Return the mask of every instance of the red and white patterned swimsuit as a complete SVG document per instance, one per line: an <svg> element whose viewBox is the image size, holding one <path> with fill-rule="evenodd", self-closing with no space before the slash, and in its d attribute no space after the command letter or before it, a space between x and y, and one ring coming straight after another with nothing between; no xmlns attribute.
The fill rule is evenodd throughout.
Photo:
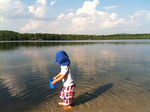
<svg viewBox="0 0 150 112"><path fill-rule="evenodd" d="M76 85L71 85L73 86L63 87L62 88L62 89L60 93L60 98L64 101L62 102L66 105L69 105L73 103L74 96L75 92L75 89Z"/></svg>

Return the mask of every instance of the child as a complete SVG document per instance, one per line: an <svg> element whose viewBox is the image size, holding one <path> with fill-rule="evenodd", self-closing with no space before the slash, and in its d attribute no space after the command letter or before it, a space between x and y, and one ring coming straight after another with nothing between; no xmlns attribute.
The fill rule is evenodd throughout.
<svg viewBox="0 0 150 112"><path fill-rule="evenodd" d="M75 87L76 87L72 72L71 71L70 61L68 57L68 56L65 51L61 50L57 52L55 56L55 59L53 63L58 62L61 66L61 72L55 77L52 79L56 79L52 82L53 85L57 84L55 83L62 80L63 85L62 89L60 93L60 98L62 99L61 102L57 103L60 105L64 105L68 106L65 108L68 109L72 108L72 105L75 91Z"/></svg>

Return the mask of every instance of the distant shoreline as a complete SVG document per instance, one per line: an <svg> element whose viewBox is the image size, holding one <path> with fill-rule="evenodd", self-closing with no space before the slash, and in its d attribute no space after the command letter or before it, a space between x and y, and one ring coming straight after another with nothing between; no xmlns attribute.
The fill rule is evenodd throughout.
<svg viewBox="0 0 150 112"><path fill-rule="evenodd" d="M100 42L105 43L105 42L108 43L115 43L113 42L122 43L142 43L140 42L144 43L142 42L146 43L150 43L150 39L106 39L108 40L104 39L106 40L14 40L4 41L0 41L0 43L12 43L10 42L15 43L15 42L18 43L22 43L27 42L31 43L29 42L34 43L41 43L39 42L44 43L74 43L72 42L79 43L102 43Z"/></svg>
<svg viewBox="0 0 150 112"><path fill-rule="evenodd" d="M4 30L1 30L0 33L0 41L34 41L32 40L37 41L48 41L50 40L52 41L61 40L59 41L64 40L115 40L120 39L118 40L123 39L150 39L150 33L146 34L121 34L105 35L85 35L69 34L56 34L40 33L34 33L36 34L30 33L26 33L22 34L17 32Z"/></svg>

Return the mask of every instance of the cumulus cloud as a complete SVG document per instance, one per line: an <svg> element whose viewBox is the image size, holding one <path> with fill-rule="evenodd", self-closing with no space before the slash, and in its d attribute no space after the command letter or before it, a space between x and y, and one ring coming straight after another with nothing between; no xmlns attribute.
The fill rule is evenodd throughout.
<svg viewBox="0 0 150 112"><path fill-rule="evenodd" d="M103 7L108 10L109 9L111 9L119 7L120 6L106 6L108 7Z"/></svg>
<svg viewBox="0 0 150 112"><path fill-rule="evenodd" d="M37 0L35 5L32 5L28 7L30 13L31 13L35 16L33 17L38 17L39 18L44 17L45 11L46 13L46 9L47 1L45 0Z"/></svg>
<svg viewBox="0 0 150 112"><path fill-rule="evenodd" d="M21 14L22 13L24 9L24 5L21 1L17 1L5 0L1 0L0 3L0 8L1 14L5 15L3 16L10 15L16 15L17 17L17 14Z"/></svg>
<svg viewBox="0 0 150 112"><path fill-rule="evenodd" d="M40 25L41 27L43 22L41 21L35 20L31 20L30 23L26 24L26 26L21 28L21 31L26 31L38 28Z"/></svg>
<svg viewBox="0 0 150 112"><path fill-rule="evenodd" d="M111 14L104 12L100 11L96 11L96 8L99 3L99 1L97 0L92 1L94 2L89 1L85 1L82 7L77 10L75 14L74 13L70 13L66 15L62 14L58 17L57 21L57 25L60 20L63 21L67 20L71 21L71 25L67 28L65 29L70 33L74 33L86 31L90 30L90 31L94 29L99 29L115 27L124 22L125 20L125 18L121 18L117 19L117 14L115 13L111 13ZM60 23L59 25L61 25Z"/></svg>
<svg viewBox="0 0 150 112"><path fill-rule="evenodd" d="M55 1L53 1L49 4L52 6L57 2Z"/></svg>
<svg viewBox="0 0 150 112"><path fill-rule="evenodd" d="M128 26L128 30L126 31L133 31L131 32L135 31L137 34L137 30L139 34L141 31L141 33L145 32L143 33L148 32L150 32L148 30L150 23L150 19L148 19L148 16L149 12L145 10L138 10L140 11L135 11L137 12L133 13L133 15L127 15L128 19L129 18L131 19L129 21L125 21L125 25L123 26ZM140 28L145 28L145 30L144 30ZM123 30L123 27L122 28Z"/></svg>
<svg viewBox="0 0 150 112"><path fill-rule="evenodd" d="M99 3L99 1L97 0L92 1L94 2L89 1L85 1L82 8L79 8L76 12L76 14L86 13L90 15L95 13L96 9L96 7Z"/></svg>
<svg viewBox="0 0 150 112"><path fill-rule="evenodd" d="M4 15L0 14L0 21L3 21L3 24L6 19L5 20L6 15L8 17L11 13L17 15L22 14L22 19L23 17L27 18L27 13L31 15L28 15L28 20L30 17L30 22L28 23L23 27L21 27L20 31L25 32L30 32L35 31L46 32L50 33L50 31L54 33L83 34L101 34L101 32L105 32L103 34L107 33L108 34L111 29L114 34L113 30L122 32L123 31L133 31L134 28L138 28L138 26L141 26L146 23L144 22L149 23L146 21L150 21L150 12L149 12L145 10L140 10L123 18L120 18L117 13L113 12L113 13L108 12L104 12L96 9L100 3L99 0L87 1L83 3L82 7L78 8L73 14L73 9L67 9L65 10L69 13L62 13L55 18L46 16L46 12L48 8L47 5L47 1L45 0L37 0L34 5L32 5L28 6L29 12L24 14L21 13L24 11L24 4L18 0L19 1L1 0L0 3L0 8L3 14ZM107 6L109 7L105 7L105 9L110 9L118 7L119 6ZM51 6L55 4L57 2L52 0L51 5ZM13 6L10 5L13 4Z"/></svg>
<svg viewBox="0 0 150 112"><path fill-rule="evenodd" d="M147 11L146 20L150 21L150 10L148 13Z"/></svg>
<svg viewBox="0 0 150 112"><path fill-rule="evenodd" d="M140 10L136 12L135 11L134 16L138 17L139 16L144 16L142 15L148 11L142 10Z"/></svg>
<svg viewBox="0 0 150 112"><path fill-rule="evenodd" d="M142 24L138 22L146 22L145 21L147 19L148 13L146 10L140 10L136 12L132 15L127 15L127 17L131 19L130 22L127 22L131 24L131 23L134 24L135 23L139 25L140 24ZM144 21L143 21L143 20L144 20Z"/></svg>
<svg viewBox="0 0 150 112"><path fill-rule="evenodd" d="M114 21L111 19L112 20L107 19L105 20L101 27L102 28L111 28L116 26L124 22L125 20L125 18L121 18L119 19Z"/></svg>
<svg viewBox="0 0 150 112"><path fill-rule="evenodd" d="M62 14L58 16L57 20L60 20L66 16L62 13Z"/></svg>
<svg viewBox="0 0 150 112"><path fill-rule="evenodd" d="M95 0L91 1L86 1L84 2L82 7L76 10L76 13L70 12L72 13L65 14L63 13L57 17L57 19L49 24L51 28L53 27L54 29L52 30L56 33L60 33L77 34L93 34L105 31L105 33L109 34L111 30L113 34L115 32L119 33L126 32L130 33L132 31L139 31L140 27L138 26L142 26L147 21L145 20L150 21L150 12L143 10L136 11L133 15L127 15L127 16L123 18L119 18L117 13L112 13L96 10L96 8L100 2L98 0ZM109 7L105 7L106 9L110 9L115 8L120 6L111 6ZM55 31L53 30L55 29ZM106 30L107 28L107 32ZM54 27L55 25L55 28Z"/></svg>
<svg viewBox="0 0 150 112"><path fill-rule="evenodd" d="M16 9L16 13L21 13L22 12L24 8L23 7L23 3L19 1L15 1L17 2L13 2L15 3L12 5L14 10L15 9Z"/></svg>

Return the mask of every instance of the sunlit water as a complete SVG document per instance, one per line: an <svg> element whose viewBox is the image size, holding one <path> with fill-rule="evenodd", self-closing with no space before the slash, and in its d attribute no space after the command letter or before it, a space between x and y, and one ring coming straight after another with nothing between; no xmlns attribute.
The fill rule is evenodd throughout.
<svg viewBox="0 0 150 112"><path fill-rule="evenodd" d="M59 93L63 84L59 81L57 88L53 90L49 87L49 79L51 79L60 72L60 67L58 63L54 64L52 63L55 58L55 53L59 50L64 50L68 53L71 63L72 70L77 87L76 88L74 102L73 104L74 108L69 112L150 112L150 39L146 40L114 40L92 41L45 41L41 42L37 41L29 42L0 42L0 112L58 112L65 111L62 106L58 106L59 98Z"/></svg>

